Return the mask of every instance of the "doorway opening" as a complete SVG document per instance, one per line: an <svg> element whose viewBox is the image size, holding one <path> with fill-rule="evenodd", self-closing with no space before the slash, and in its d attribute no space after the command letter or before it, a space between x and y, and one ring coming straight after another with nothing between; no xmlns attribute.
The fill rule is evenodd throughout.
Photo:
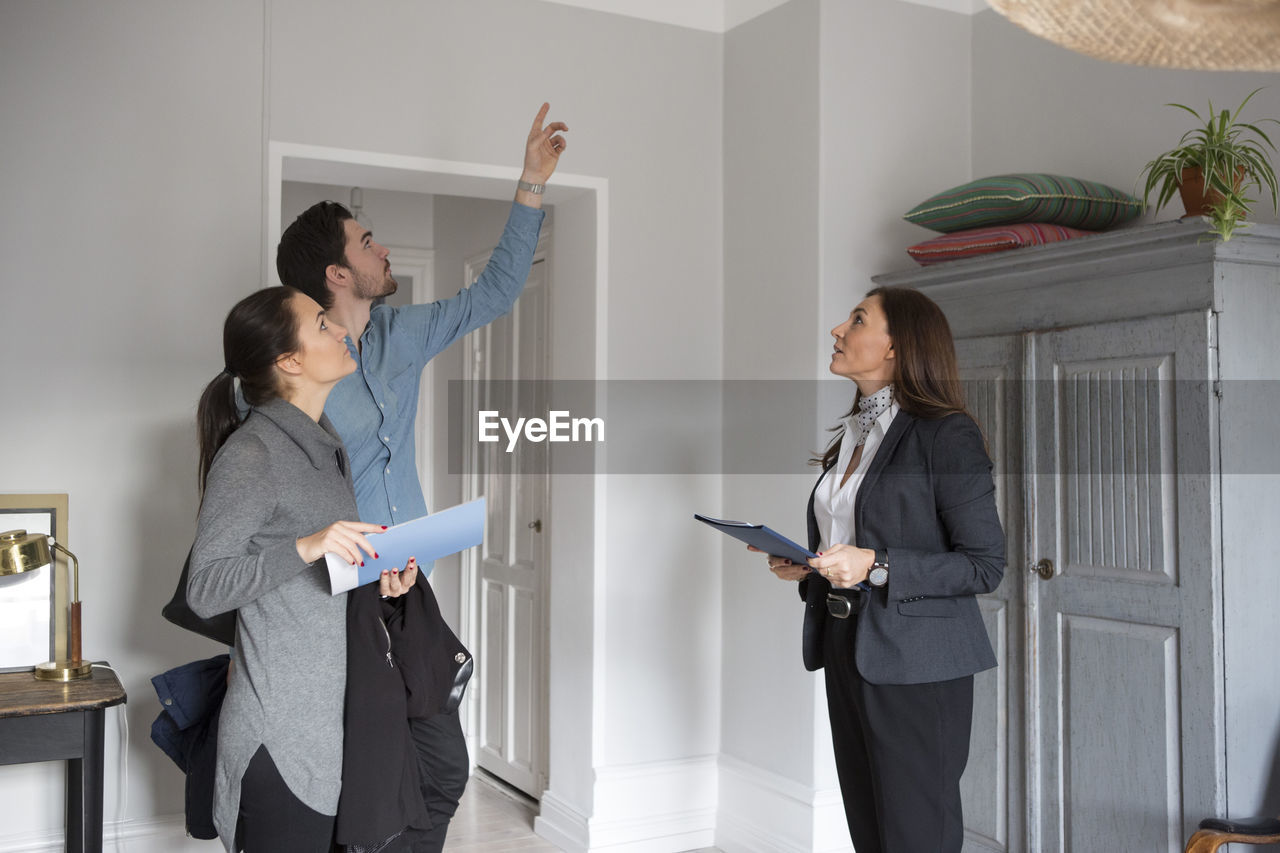
<svg viewBox="0 0 1280 853"><path fill-rule="evenodd" d="M590 477L565 478L561 489L554 474L548 478L546 514L545 548L549 565L563 566L548 579L546 621L556 629L549 633L543 678L548 722L543 805L553 804L553 813L571 814L588 802L593 778L593 757L601 753L604 740L603 683L604 612L602 607L604 552L602 537L606 492ZM550 327L574 332L549 339L547 350L548 376L557 379L596 380L608 377L604 332L607 318L607 180L558 172L543 201L556 212L556 240L547 253L547 265L556 271L555 294L547 300ZM274 257L282 229L282 199L285 181L510 202L519 170L515 168L278 142L268 143L263 280L277 284ZM448 437L441 428L448 399L446 378L428 365L430 388L423 398L436 404L425 420L420 412L419 428L429 427L419 464L427 469L422 482L429 507L448 507L447 494L461 495L461 475L449 473ZM451 585L438 566L431 580L447 619L474 653L482 647L480 619L467 619L460 578L456 574ZM455 286L436 277L434 290L450 296ZM419 283L431 276L414 276L415 302Z"/></svg>

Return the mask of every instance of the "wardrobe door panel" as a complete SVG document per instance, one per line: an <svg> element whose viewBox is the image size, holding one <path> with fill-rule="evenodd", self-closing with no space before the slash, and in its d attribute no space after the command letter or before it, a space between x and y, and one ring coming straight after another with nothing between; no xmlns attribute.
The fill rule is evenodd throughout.
<svg viewBox="0 0 1280 853"><path fill-rule="evenodd" d="M1037 334L1031 346L1030 466L1027 474L1033 510L1031 560L1053 563L1049 577L1028 573L1027 603L1034 648L1030 728L1038 812L1030 848L1045 851L1109 849L1180 851L1190 822L1213 811L1216 797L1213 781L1217 710L1212 630L1213 562L1208 521L1212 516L1208 418L1211 408L1208 313L1196 312L1151 319L1093 325Z"/></svg>
<svg viewBox="0 0 1280 853"><path fill-rule="evenodd" d="M1003 583L993 592L978 599L999 666L976 676L974 718L969 761L962 783L966 835L965 851L1025 850L1024 750L1023 745L1024 710L1023 667L1025 615L1021 604L1024 592L1023 490L1020 477L1022 452L1022 335L958 340L957 350L967 407L982 428L994 466L997 506L1006 533L1008 565Z"/></svg>

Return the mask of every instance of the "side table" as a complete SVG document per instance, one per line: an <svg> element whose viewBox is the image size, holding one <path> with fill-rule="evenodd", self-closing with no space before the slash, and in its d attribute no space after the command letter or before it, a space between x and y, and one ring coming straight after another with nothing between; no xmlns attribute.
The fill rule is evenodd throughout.
<svg viewBox="0 0 1280 853"><path fill-rule="evenodd" d="M113 671L96 667L89 678L65 683L36 680L30 672L0 673L0 765L57 760L67 760L66 827L66 850L72 853L101 853L103 837L104 730L105 708L127 702L126 692Z"/></svg>

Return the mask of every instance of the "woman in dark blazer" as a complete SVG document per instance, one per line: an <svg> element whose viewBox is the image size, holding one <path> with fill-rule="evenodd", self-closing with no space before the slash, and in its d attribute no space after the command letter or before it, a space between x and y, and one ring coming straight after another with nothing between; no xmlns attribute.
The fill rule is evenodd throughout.
<svg viewBox="0 0 1280 853"><path fill-rule="evenodd" d="M831 445L815 462L823 469L808 504L809 547L821 554L804 567L771 555L770 568L783 580L798 581L806 607L803 635L804 664L810 670L824 669L838 776L851 836L858 853L930 853L961 850L963 834L959 781L967 763L973 707L973 674L997 665L974 595L995 590L1004 570L1004 536L996 511L990 461L980 429L964 409L950 329L938 306L917 290L877 287L835 329L830 371L857 383L854 405Z"/></svg>

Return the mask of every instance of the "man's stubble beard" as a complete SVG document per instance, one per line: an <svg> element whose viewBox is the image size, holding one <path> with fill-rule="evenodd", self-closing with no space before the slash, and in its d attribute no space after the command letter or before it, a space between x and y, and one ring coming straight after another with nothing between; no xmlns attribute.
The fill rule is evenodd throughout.
<svg viewBox="0 0 1280 853"><path fill-rule="evenodd" d="M376 281L357 273L354 279L354 292L358 298L371 300L388 296L396 293L399 284L388 272L382 281Z"/></svg>

